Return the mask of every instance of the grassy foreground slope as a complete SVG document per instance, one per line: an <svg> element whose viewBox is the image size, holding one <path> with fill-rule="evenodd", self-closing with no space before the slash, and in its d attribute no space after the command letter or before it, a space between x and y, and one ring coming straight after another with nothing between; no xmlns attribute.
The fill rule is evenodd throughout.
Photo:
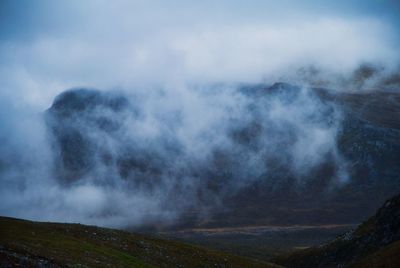
<svg viewBox="0 0 400 268"><path fill-rule="evenodd" d="M45 223L22 220L4 217L0 217L0 267L127 267L279 267L272 264L261 262L186 244L167 240L162 240L138 234L134 234L117 230L77 224Z"/></svg>

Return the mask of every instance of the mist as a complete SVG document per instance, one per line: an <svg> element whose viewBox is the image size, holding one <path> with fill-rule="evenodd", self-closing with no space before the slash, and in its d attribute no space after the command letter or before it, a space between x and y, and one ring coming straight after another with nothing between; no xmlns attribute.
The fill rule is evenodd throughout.
<svg viewBox="0 0 400 268"><path fill-rule="evenodd" d="M137 226L155 222L174 223L187 211L196 210L201 217L206 217L209 210L225 206L227 198L261 180L274 191L288 174L296 179L296 187L300 192L320 166L334 163L334 171L327 188L339 187L351 180L345 158L340 153L337 144L337 136L342 127L343 111L337 104L321 100L310 87L323 86L335 91L365 91L375 88L391 90L392 84L383 82L398 74L399 61L398 6L394 1L369 1L357 11L344 1L322 5L314 0L301 6L294 1L283 1L280 5L269 1L253 1L247 5L229 2L194 4L173 1L168 4L155 1L119 1L115 3L66 1L55 4L50 1L20 2L5 1L1 4L0 73L0 141L0 214L38 220L88 223L106 226ZM367 66L372 72L360 80L357 76ZM74 105L69 106L68 97L73 95ZM83 103L81 108L74 107L75 101ZM274 82L290 82L293 86Z"/></svg>

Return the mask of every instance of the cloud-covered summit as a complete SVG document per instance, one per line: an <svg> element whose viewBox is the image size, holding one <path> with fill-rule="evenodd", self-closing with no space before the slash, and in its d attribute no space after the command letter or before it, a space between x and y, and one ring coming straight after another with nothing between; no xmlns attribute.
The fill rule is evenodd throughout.
<svg viewBox="0 0 400 268"><path fill-rule="evenodd" d="M347 110L328 97L330 91L311 89L309 85L334 88L341 92L380 89L396 91L399 80L399 8L396 1L301 1L227 1L190 3L185 1L42 1L3 1L0 5L0 139L3 145L0 152L1 213L28 218L93 222L108 225L139 224L156 219L173 220L183 211L199 207L203 211L223 205L232 195L251 185L263 181L264 197L287 184L297 185L293 195L323 174L330 174L314 184L335 187L351 180L346 159L336 137L343 134L343 123L349 127ZM360 128L372 136L385 136L387 129L370 131L363 120ZM396 154L397 147L383 143L389 147L388 154ZM274 84L278 81L285 81L293 84ZM390 135L396 136L396 130L390 130ZM82 88L64 92L68 88Z"/></svg>

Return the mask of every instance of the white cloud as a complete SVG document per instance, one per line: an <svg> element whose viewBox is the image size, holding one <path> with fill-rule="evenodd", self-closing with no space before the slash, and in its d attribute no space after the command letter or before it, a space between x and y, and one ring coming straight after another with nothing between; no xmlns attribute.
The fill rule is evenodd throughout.
<svg viewBox="0 0 400 268"><path fill-rule="evenodd" d="M316 16L312 13L304 12L292 19L283 14L281 20L275 16L261 20L259 14L255 20L245 19L237 13L237 5L232 12L224 11L218 6L208 14L204 6L200 6L198 11L185 5L175 3L170 4L177 9L168 9L166 5L137 2L130 3L122 1L115 5L96 5L94 9L89 9L89 5L76 5L72 10L66 9L65 18L55 26L47 25L52 31L48 33L37 29L32 38L6 40L0 43L0 54L4 60L0 67L0 84L3 91L26 101L42 107L49 104L56 94L68 87L83 86L106 88L116 87L133 88L140 86L179 86L189 83L239 82L257 82L263 79L277 79L303 66L315 65L331 73L341 74L350 72L361 63L366 62L378 63L389 67L398 63L399 56L397 43L393 41L396 33L387 22L371 17ZM226 19L217 15L227 15Z"/></svg>

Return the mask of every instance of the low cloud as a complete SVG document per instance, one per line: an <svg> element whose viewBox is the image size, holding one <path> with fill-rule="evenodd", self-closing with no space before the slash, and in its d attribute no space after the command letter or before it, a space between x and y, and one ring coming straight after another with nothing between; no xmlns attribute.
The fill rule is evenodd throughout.
<svg viewBox="0 0 400 268"><path fill-rule="evenodd" d="M110 226L139 225L158 221L175 222L185 211L195 208L204 214L212 207L222 206L225 198L262 179L276 188L281 174L291 173L302 186L319 166L334 163L333 183L346 183L349 179L345 162L337 148L336 137L341 126L342 112L335 104L321 101L307 86L314 85L330 87L340 90L370 89L385 81L396 83L399 58L399 43L395 21L381 19L370 10L367 15L353 14L354 10L328 12L314 0L303 7L291 0L283 4L263 3L243 6L236 3L193 5L173 0L168 6L160 2L122 1L111 5L107 2L64 2L57 6L44 0L29 13L26 6L6 2L10 16L4 16L0 44L0 105L0 139L3 145L0 151L0 214L33 219L90 223ZM49 121L49 109L55 97L67 88L98 88L92 93L106 99L121 98L127 103L120 112L97 104L92 110L76 112L65 118L55 116ZM70 155L72 161L63 159L65 151L54 133L79 133L89 149L82 154ZM285 84L272 87L273 94L261 91L277 81L288 81L302 86L294 89ZM68 164L77 165L79 159L87 161L80 173L68 172Z"/></svg>
<svg viewBox="0 0 400 268"><path fill-rule="evenodd" d="M332 174L332 183L345 183L347 179L343 166L345 162L337 150L336 139L341 120L341 112L335 105L322 102L313 91L284 84L277 84L269 88L252 86L248 92L244 86L229 87L221 86L206 90L199 88L182 88L178 90L162 90L157 94L132 94L128 91L110 92L82 89L68 91L57 97L51 108L31 123L34 130L45 123L45 131L40 133L36 140L29 131L18 131L19 135L10 135L7 144L12 145L27 141L29 146L12 146L2 153L3 166L2 173L2 203L0 210L7 215L44 220L74 221L112 226L140 225L158 222L173 223L185 212L192 209L199 210L199 216L224 205L224 200L257 182L261 182L277 186L289 175L297 178L300 187L313 177L313 170L320 166L329 164L337 170L337 174ZM17 154L7 162L10 154Z"/></svg>

